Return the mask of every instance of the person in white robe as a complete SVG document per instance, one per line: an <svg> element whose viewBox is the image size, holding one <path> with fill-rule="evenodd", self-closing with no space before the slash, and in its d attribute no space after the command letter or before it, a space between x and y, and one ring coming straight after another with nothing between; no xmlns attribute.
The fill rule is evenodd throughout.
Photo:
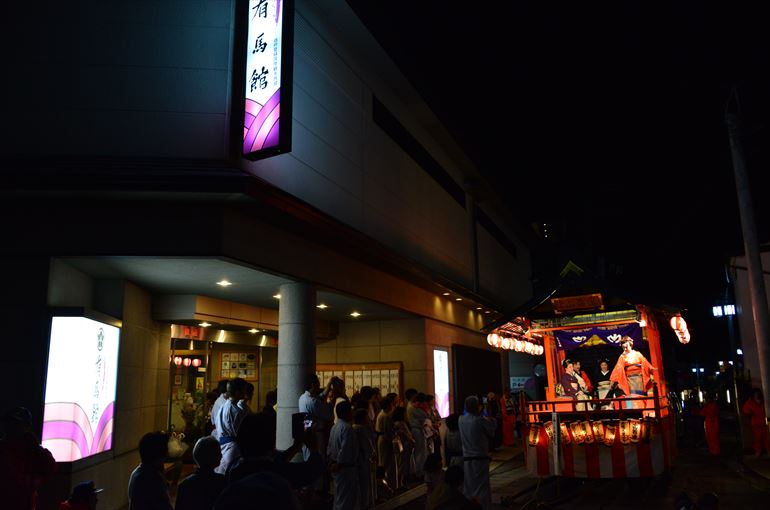
<svg viewBox="0 0 770 510"><path fill-rule="evenodd" d="M221 392L213 404L211 410L210 418L213 428L210 435L218 440L221 434L220 432L221 426L218 422L219 413L223 404L227 402L228 398L227 391L227 385L229 381L225 379L219 382L217 389Z"/></svg>
<svg viewBox="0 0 770 510"><path fill-rule="evenodd" d="M490 458L489 451L489 445L494 436L497 423L493 418L481 416L481 408L477 396L470 396L465 399L465 408L467 413L459 418L459 429L463 452L464 470L464 484L463 493L467 498L476 500L484 510L488 510L491 506L491 493L489 473Z"/></svg>
<svg viewBox="0 0 770 510"><path fill-rule="evenodd" d="M326 396L330 393L332 382L330 381L323 393L320 388L320 382L316 374L310 372L306 379L306 391L298 398L298 411L306 414L306 420L312 420L312 431L315 436L318 452L326 465L327 442L329 435L329 425L332 420L332 406L326 402ZM315 489L322 492L328 492L329 486L329 474L325 472L314 485ZM303 459L308 462L311 452L304 444L302 448Z"/></svg>
<svg viewBox="0 0 770 510"><path fill-rule="evenodd" d="M359 506L359 500L358 473L356 467L359 448L357 442L357 438L352 426L352 409L349 402L343 400L335 408L337 419L331 430L327 454L334 484L334 510L356 510Z"/></svg>
<svg viewBox="0 0 770 510"><path fill-rule="evenodd" d="M240 457L240 453L236 444L235 439L241 423L248 414L248 411L238 404L244 398L247 386L247 382L243 379L239 378L234 378L228 384L228 390L229 398L220 408L215 422L214 422L220 432L219 441L222 454L222 458L220 464L214 471L221 474L226 474L228 467L236 462Z"/></svg>

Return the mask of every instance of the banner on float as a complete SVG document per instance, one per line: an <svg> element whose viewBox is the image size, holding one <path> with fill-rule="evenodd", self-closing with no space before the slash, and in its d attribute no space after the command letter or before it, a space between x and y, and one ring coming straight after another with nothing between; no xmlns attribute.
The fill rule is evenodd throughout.
<svg viewBox="0 0 770 510"><path fill-rule="evenodd" d="M631 337L634 341L634 348L640 347L643 341L643 333L641 328L637 322L624 324L604 326L596 326L578 329L560 330L556 330L554 333L556 340L557 349L572 349L586 345L595 345L601 343L605 343L611 345L620 345L620 340L625 336Z"/></svg>

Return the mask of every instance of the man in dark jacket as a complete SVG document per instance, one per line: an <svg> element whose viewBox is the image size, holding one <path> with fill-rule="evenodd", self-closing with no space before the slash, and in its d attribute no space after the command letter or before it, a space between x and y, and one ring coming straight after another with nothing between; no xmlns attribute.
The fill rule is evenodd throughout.
<svg viewBox="0 0 770 510"><path fill-rule="evenodd" d="M139 449L141 463L131 474L128 487L129 510L173 510L171 503L167 484L163 470L163 460L168 456L168 435L157 432L152 432L144 435L140 440Z"/></svg>

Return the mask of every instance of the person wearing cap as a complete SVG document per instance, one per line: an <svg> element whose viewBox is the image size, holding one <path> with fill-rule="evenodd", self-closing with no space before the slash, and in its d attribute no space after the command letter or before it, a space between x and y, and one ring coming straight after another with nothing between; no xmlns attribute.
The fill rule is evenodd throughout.
<svg viewBox="0 0 770 510"><path fill-rule="evenodd" d="M222 456L218 439L211 436L206 436L199 439L194 446L192 455L197 467L196 471L185 479L178 485L175 510L211 510L217 498L226 486L226 477L213 471L219 465Z"/></svg>
<svg viewBox="0 0 770 510"><path fill-rule="evenodd" d="M42 447L39 440L32 430L31 424L32 418L30 411L23 407L17 407L4 414L2 418L2 432L0 436L0 494L2 498L3 508L25 510L35 510L37 502L37 493L46 478L53 474L56 470L56 463L50 451Z"/></svg>
<svg viewBox="0 0 770 510"><path fill-rule="evenodd" d="M101 488L96 488L93 481L88 481L79 483L75 486L69 499L60 504L59 510L95 510L98 502L97 494L105 490Z"/></svg>
<svg viewBox="0 0 770 510"><path fill-rule="evenodd" d="M489 473L489 467L491 459L489 452L490 440L494 438L497 423L494 419L481 415L481 407L477 398L474 394L465 398L465 407L467 414L460 416L458 423L463 454L464 467L464 487L463 492L466 497L479 503L483 509L488 510L491 506L491 491Z"/></svg>

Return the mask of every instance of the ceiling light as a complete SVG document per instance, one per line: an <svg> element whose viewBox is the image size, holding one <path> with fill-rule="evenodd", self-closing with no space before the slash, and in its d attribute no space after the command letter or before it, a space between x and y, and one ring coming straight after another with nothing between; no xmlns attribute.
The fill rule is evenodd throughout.
<svg viewBox="0 0 770 510"><path fill-rule="evenodd" d="M350 316L355 317L359 317L361 314L359 312L355 311L351 313L350 312Z"/></svg>
<svg viewBox="0 0 770 510"><path fill-rule="evenodd" d="M448 296L451 294L449 292L445 292L441 295Z"/></svg>
<svg viewBox="0 0 770 510"><path fill-rule="evenodd" d="M250 333L255 334L260 331L259 330L254 328L251 329L247 331Z"/></svg>
<svg viewBox="0 0 770 510"><path fill-rule="evenodd" d="M482 310L482 307L476 307L476 310Z"/></svg>
<svg viewBox="0 0 770 510"><path fill-rule="evenodd" d="M222 287L227 287L233 284L229 281L225 279L224 279L217 282L215 283L218 285Z"/></svg>
<svg viewBox="0 0 770 510"><path fill-rule="evenodd" d="M271 296L276 299L280 299L281 297L281 295L279 294L274 294L276 295Z"/></svg>
<svg viewBox="0 0 770 510"><path fill-rule="evenodd" d="M199 322L199 326L205 328L211 326L211 324L205 321L200 323Z"/></svg>
<svg viewBox="0 0 770 510"><path fill-rule="evenodd" d="M459 298L455 298L455 301L462 301L462 298L458 297Z"/></svg>
<svg viewBox="0 0 770 510"><path fill-rule="evenodd" d="M483 313L487 314L490 314L491 312L488 310Z"/></svg>
<svg viewBox="0 0 770 510"><path fill-rule="evenodd" d="M317 305L317 308L321 309L325 309L328 308L328 305L322 303Z"/></svg>

